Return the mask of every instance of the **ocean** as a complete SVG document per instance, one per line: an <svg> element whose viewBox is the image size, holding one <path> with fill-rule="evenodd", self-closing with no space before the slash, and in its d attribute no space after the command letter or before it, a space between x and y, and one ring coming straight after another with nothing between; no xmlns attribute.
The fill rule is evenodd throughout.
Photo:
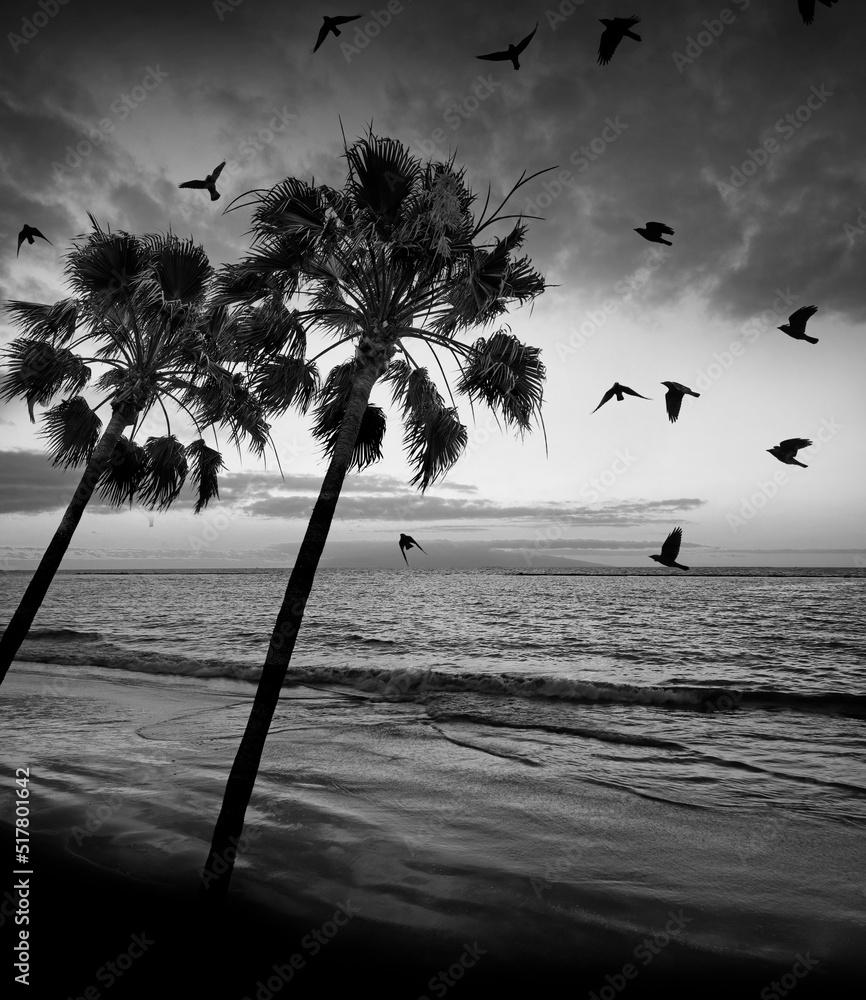
<svg viewBox="0 0 866 1000"><path fill-rule="evenodd" d="M754 986L772 1000L771 973L828 988L835 975L863 968L866 801L866 573L862 570L734 570L701 574L666 572L373 571L328 569L318 573L247 818L248 841L238 859L234 888L298 920L349 898L368 923L431 936L446 948L476 942L488 964L593 968L584 995L633 980L621 971L628 963L649 982L648 971L758 963ZM143 878L182 880L201 865L286 581L285 572L105 572L60 572L0 695L9 767L27 764L42 778L34 829L90 863ZM9 617L29 575L9 571L0 578L0 620ZM433 988L422 976L400 995L425 997ZM592 963L593 942L612 934Z"/></svg>

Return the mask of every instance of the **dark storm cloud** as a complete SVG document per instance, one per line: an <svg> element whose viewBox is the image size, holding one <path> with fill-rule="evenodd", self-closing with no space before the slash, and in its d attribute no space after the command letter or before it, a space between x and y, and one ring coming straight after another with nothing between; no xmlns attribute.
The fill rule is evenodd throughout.
<svg viewBox="0 0 866 1000"><path fill-rule="evenodd" d="M82 469L65 469L53 466L44 453L22 450L0 451L0 514L34 514L65 509L72 498L82 475ZM128 505L118 508L103 502L95 492L88 503L88 512L104 514L128 509ZM181 495L172 506L172 510L191 510L196 502L190 487L185 487ZM272 484L272 477L265 475L265 480Z"/></svg>
<svg viewBox="0 0 866 1000"><path fill-rule="evenodd" d="M31 514L64 508L68 505L80 476L53 467L43 454L23 451L0 451L0 513L26 513Z"/></svg>
<svg viewBox="0 0 866 1000"><path fill-rule="evenodd" d="M860 278L866 258L866 239L852 240L844 224L855 223L866 198L866 134L853 124L866 77L859 47L851 34L861 25L860 12L850 8L822 26L820 44L804 28L793 4L672 0L643 14L642 43L618 54L615 63L601 71L594 63L598 11L578 4L567 18L544 16L520 74L493 69L496 85L489 96L475 96L474 66L457 63L438 89L431 85L434 72L421 63L416 71L426 82L427 113L420 95L405 103L402 86L392 85L390 118L413 139L415 148L438 156L459 145L461 161L473 163L473 177L493 176L501 189L524 170L559 164L517 195L515 205L548 221L531 225L533 257L553 280L603 296L617 279L642 265L648 248L632 230L653 218L675 228L674 251L644 291L648 301L662 302L695 291L708 295L719 314L740 319L766 309L780 285L857 318L864 314L866 288ZM467 9L473 44L484 34L483 3ZM519 27L519 14L510 9L496 27L507 36Z"/></svg>
<svg viewBox="0 0 866 1000"><path fill-rule="evenodd" d="M190 138L208 170L226 158L227 200L259 182L275 183L289 171L337 184L344 173L333 81L350 81L364 117L347 125L350 141L366 121L408 143L416 154L443 157L456 148L481 196L491 179L495 198L525 170L560 165L517 194L513 208L548 217L531 228L532 256L552 281L604 298L618 279L643 265L648 248L632 230L655 218L675 228L674 250L640 294L658 305L692 292L705 294L719 313L737 320L766 309L780 287L858 319L866 313L866 286L860 279L866 259L866 174L866 135L858 125L866 72L856 36L862 12L853 4L838 6L817 25L805 29L792 0L769 4L746 0L671 0L641 12L642 43L620 48L610 67L597 66L598 11L593 4L552 4L529 11L482 0L461 5L457 38L453 12L432 4L404 2L383 27L366 15L310 55L321 17L317 3L269 1L192 5L156 0L122 8L102 2L64 5L25 45L11 46L0 70L0 120L6 136L0 178L0 231L11 233L25 220L62 239L86 228L86 209L98 208L110 222L141 232L193 226L214 260L235 259L246 247L243 219L211 213L177 187L190 152L177 144L179 119L197 126ZM523 38L536 19L541 23L519 71L473 58L511 38ZM142 121L157 113L170 130L163 146L154 138L145 157L133 163L127 148ZM51 171L101 124L112 129L59 186ZM4 31L13 34L36 7L28 1L4 4ZM134 108L126 100L150 68L168 75ZM322 149L322 108L333 110L333 134ZM85 86L83 67L96 67Z"/></svg>

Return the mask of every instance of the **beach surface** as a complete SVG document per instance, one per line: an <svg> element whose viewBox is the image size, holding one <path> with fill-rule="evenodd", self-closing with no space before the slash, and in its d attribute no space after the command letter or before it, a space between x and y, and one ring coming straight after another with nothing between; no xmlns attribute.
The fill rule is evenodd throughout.
<svg viewBox="0 0 866 1000"><path fill-rule="evenodd" d="M713 996L733 988L769 1000L788 982L800 996L827 996L863 973L864 851L861 829L797 816L763 819L642 796L593 781L592 773L548 774L532 755L433 720L416 701L382 700L351 689L288 687L272 727L237 861L230 904L215 924L198 912L196 892L224 785L253 694L248 682L17 662L3 687L2 713L6 742L2 819L14 816L14 768L30 768L32 987L39 996L205 996L267 1000L272 996L374 995L403 997L513 995L567 988L570 996L666 995ZM12 861L11 827L4 826L4 857ZM3 935L17 931L4 905Z"/></svg>

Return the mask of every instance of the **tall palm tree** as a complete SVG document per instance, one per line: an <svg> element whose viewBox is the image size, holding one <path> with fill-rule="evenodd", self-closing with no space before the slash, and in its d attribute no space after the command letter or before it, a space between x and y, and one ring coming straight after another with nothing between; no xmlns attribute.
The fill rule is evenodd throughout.
<svg viewBox="0 0 866 1000"><path fill-rule="evenodd" d="M225 897L263 749L345 477L351 467L361 468L380 458L385 426L384 411L369 401L375 383L385 382L402 412L405 450L416 471L412 484L424 490L451 467L465 447L468 435L455 406L446 404L429 372L412 358L416 342L431 350L442 375L446 377L437 352L448 352L459 370L456 391L497 410L505 423L523 432L539 417L545 373L538 349L522 344L505 328L469 343L456 339L460 332L495 321L511 302L524 303L544 291L544 280L517 251L526 229L519 221L505 239L483 240L480 234L494 222L521 217L499 214L512 194L531 178L523 174L497 209L488 216L489 195L477 222L470 209L475 199L453 161L422 163L396 141L371 134L345 149L349 173L342 191L289 178L271 189L252 192L254 238L250 256L223 271L218 299L233 304L249 353L252 386L270 413L316 406L313 432L330 460L277 617L250 716L227 783L201 883L202 899L218 905ZM312 329L332 335L336 345L353 345L353 356L332 369L322 384L314 358L306 359L306 333ZM290 311L284 303L298 294L304 308Z"/></svg>
<svg viewBox="0 0 866 1000"><path fill-rule="evenodd" d="M103 231L92 217L94 232L78 238L66 256L65 274L75 295L51 305L17 301L6 304L13 321L25 333L8 346L6 370L0 386L0 398L24 398L34 423L34 405L48 403L63 390L70 395L45 413L43 432L54 465L85 466L80 483L19 605L0 640L0 682L4 677L37 613L95 488L111 503L121 505L137 496L144 505L164 509L177 497L190 471L198 491L196 513L218 494L217 474L223 464L219 451L207 446L201 436L203 426L226 423L235 442L247 437L260 452L269 438L261 407L234 368L239 357L234 323L224 307L211 304L210 296L215 274L202 248L171 234L137 237L124 232ZM165 403L171 400L192 418L200 437L185 446L172 434ZM166 416L167 434L137 445L133 436L156 404ZM92 364L106 369L92 384L104 397L93 409L81 393L93 378ZM105 429L96 411L108 403L112 414Z"/></svg>

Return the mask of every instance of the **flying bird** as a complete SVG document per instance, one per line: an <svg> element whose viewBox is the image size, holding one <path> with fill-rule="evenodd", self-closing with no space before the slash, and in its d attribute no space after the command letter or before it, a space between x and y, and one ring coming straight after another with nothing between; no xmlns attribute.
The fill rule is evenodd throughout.
<svg viewBox="0 0 866 1000"><path fill-rule="evenodd" d="M645 397L628 387L615 382L613 386L605 393L601 401L592 413L595 412L615 395L618 402L622 402L624 398L623 393L639 397L645 399L649 399L649 397Z"/></svg>
<svg viewBox="0 0 866 1000"><path fill-rule="evenodd" d="M525 49L537 31L538 23L536 25L532 32L516 45L510 44L507 50L478 56L476 58L495 61L511 60L516 71L520 69L518 57Z"/></svg>
<svg viewBox="0 0 866 1000"><path fill-rule="evenodd" d="M666 407L669 418L672 423L677 421L684 395L687 394L699 398L700 394L693 391L684 385L670 381L663 381L662 384L669 388L665 396Z"/></svg>
<svg viewBox="0 0 866 1000"><path fill-rule="evenodd" d="M806 323L817 311L817 307L813 305L802 307L790 315L788 324L781 325L778 328L792 338L806 341L813 344L818 343L818 339L806 335L805 331Z"/></svg>
<svg viewBox="0 0 866 1000"><path fill-rule="evenodd" d="M641 21L640 17L634 16L629 18L600 19L601 23L605 25L605 30L602 34L600 41L598 55L598 64L603 65L608 64L621 40L625 37L641 42L641 37L629 30Z"/></svg>
<svg viewBox="0 0 866 1000"><path fill-rule="evenodd" d="M815 0L798 0L799 10L802 16L804 23L808 25L813 22L815 11ZM819 0L825 7L830 7L839 0Z"/></svg>
<svg viewBox="0 0 866 1000"><path fill-rule="evenodd" d="M646 240L672 246L671 242L663 238L661 234L674 235L674 231L665 224L657 222L647 222L645 228L635 228L635 230Z"/></svg>
<svg viewBox="0 0 866 1000"><path fill-rule="evenodd" d="M804 468L809 468L803 463L796 460L796 455L799 449L811 446L812 442L806 439L795 439L783 440L779 445L766 450L784 464L797 465Z"/></svg>
<svg viewBox="0 0 866 1000"><path fill-rule="evenodd" d="M215 183L225 165L225 160L216 167L212 173L207 176L205 180L192 180L179 185L180 188L206 189L210 192L210 196L212 201L218 200L220 196L216 189Z"/></svg>
<svg viewBox="0 0 866 1000"><path fill-rule="evenodd" d="M689 567L678 563L676 559L679 552L682 540L682 529L678 527L671 531L662 546L660 555L650 555L649 558L667 567L685 570L689 570Z"/></svg>
<svg viewBox="0 0 866 1000"><path fill-rule="evenodd" d="M406 551L414 546L418 547L422 552L426 553L417 541L407 534L401 533L399 541L400 550L408 567L408 560L406 556Z"/></svg>
<svg viewBox="0 0 866 1000"><path fill-rule="evenodd" d="M317 51L325 39L329 31L334 34L335 37L341 35L338 25L350 22L360 18L362 14L349 16L339 16L333 17L323 16L323 25L321 26L313 52Z"/></svg>
<svg viewBox="0 0 866 1000"><path fill-rule="evenodd" d="M31 246L34 242L34 237L38 237L53 245L37 228L29 226L25 224L20 232L18 236L18 243L16 257L20 252L20 248L25 238Z"/></svg>

